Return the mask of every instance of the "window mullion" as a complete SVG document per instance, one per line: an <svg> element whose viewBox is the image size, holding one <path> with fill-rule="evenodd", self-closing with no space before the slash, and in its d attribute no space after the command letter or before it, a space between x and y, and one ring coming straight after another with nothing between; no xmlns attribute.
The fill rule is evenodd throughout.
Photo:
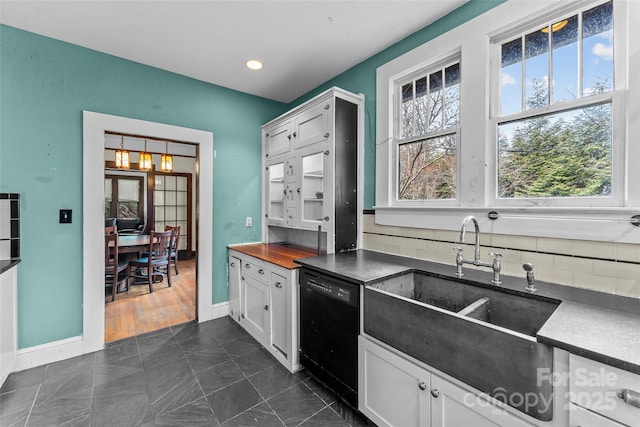
<svg viewBox="0 0 640 427"><path fill-rule="evenodd" d="M578 12L578 75L578 98L583 99L583 74L584 70L583 57L583 14Z"/></svg>

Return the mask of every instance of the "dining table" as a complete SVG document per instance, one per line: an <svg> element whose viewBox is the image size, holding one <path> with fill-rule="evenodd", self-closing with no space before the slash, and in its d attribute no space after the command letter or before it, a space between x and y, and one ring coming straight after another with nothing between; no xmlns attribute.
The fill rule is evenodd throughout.
<svg viewBox="0 0 640 427"><path fill-rule="evenodd" d="M128 253L135 253L140 254L144 252L149 252L150 239L150 235L135 234L137 235L118 235L118 250L119 254Z"/></svg>

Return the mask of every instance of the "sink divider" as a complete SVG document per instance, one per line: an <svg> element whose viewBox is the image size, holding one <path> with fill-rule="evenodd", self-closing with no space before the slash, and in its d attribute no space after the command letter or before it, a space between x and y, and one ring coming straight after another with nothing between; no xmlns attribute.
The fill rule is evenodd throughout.
<svg viewBox="0 0 640 427"><path fill-rule="evenodd" d="M490 304L491 300L487 297L484 297L477 300L463 309L458 312L459 316L460 315L487 322L489 321L490 311Z"/></svg>

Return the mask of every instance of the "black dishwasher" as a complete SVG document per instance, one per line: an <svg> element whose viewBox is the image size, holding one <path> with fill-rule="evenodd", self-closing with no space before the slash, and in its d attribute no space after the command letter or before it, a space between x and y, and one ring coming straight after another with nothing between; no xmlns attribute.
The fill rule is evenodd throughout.
<svg viewBox="0 0 640 427"><path fill-rule="evenodd" d="M359 314L360 286L303 267L299 274L300 297L300 363L314 376L330 388L346 402L357 408L358 363L357 342L359 331Z"/></svg>

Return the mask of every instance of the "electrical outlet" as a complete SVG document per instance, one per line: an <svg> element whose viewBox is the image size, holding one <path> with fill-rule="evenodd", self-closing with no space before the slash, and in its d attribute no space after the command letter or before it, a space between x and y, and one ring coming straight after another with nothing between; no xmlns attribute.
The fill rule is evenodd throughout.
<svg viewBox="0 0 640 427"><path fill-rule="evenodd" d="M252 227L252 217L246 217L246 227Z"/></svg>

